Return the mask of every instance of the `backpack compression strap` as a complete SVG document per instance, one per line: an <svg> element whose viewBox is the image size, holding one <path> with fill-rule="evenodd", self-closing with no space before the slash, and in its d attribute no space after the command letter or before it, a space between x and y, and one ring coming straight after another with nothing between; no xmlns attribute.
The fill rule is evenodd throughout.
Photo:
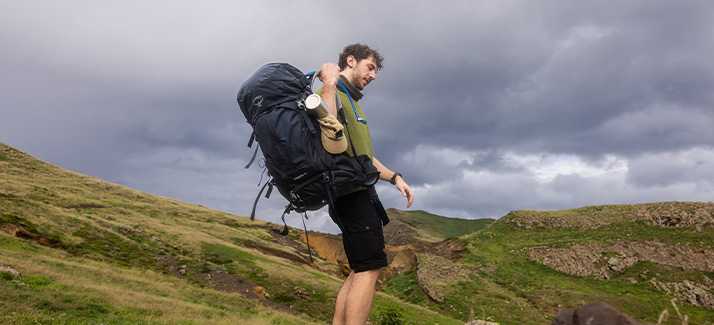
<svg viewBox="0 0 714 325"><path fill-rule="evenodd" d="M259 147L260 146L256 146L256 147L252 156L252 157L249 162L245 167L246 169L250 167L255 160ZM255 140L255 133L252 133L249 141L248 145L249 149L253 144Z"/></svg>

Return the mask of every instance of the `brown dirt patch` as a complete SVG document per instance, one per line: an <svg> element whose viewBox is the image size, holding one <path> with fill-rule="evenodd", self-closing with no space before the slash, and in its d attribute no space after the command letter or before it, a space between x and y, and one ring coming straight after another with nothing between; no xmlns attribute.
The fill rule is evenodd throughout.
<svg viewBox="0 0 714 325"><path fill-rule="evenodd" d="M295 315L302 314L288 306L267 300L265 289L257 285L253 282L239 275L229 273L213 266L209 266L209 272L204 273L189 269L186 265L179 265L173 256L169 255L164 255L157 257L158 264L166 268L170 273L179 278L185 278L190 274L191 278L195 279L204 285L213 287L220 291L240 294L265 306L283 311Z"/></svg>
<svg viewBox="0 0 714 325"><path fill-rule="evenodd" d="M19 238L27 240L33 241L43 246L54 248L62 248L60 243L45 236L39 233L31 231L24 227L17 225L9 223L2 223L0 226L0 231L4 232L9 235Z"/></svg>

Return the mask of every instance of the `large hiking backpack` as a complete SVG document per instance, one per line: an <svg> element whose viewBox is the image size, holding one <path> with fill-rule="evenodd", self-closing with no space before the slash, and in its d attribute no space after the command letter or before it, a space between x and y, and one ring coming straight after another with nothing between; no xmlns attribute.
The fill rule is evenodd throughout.
<svg viewBox="0 0 714 325"><path fill-rule="evenodd" d="M347 191L363 185L371 186L377 181L379 173L372 164L370 158L364 155L357 156L353 147L354 158L345 152L338 154L330 154L322 146L319 124L315 118L306 111L304 100L313 92L312 87L316 78L314 72L307 75L288 63L269 63L260 68L241 85L237 99L240 107L248 122L254 129L248 145L250 147L257 141L265 159L265 164L270 178L261 189L255 201L251 215L251 221L255 218L256 205L264 190L268 187L267 199L275 186L289 202L282 217L285 224L285 214L294 211L301 213L317 210L327 205L332 209L334 199ZM247 168L253 163L257 151L256 147L253 157L246 167ZM287 235L287 224L282 232ZM340 229L344 231L343 226L338 222Z"/></svg>

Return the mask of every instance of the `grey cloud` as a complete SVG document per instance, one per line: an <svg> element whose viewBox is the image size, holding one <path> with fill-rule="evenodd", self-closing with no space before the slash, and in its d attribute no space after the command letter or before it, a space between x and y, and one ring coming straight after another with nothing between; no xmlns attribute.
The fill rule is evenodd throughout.
<svg viewBox="0 0 714 325"><path fill-rule="evenodd" d="M681 184L695 184L700 187L705 192L711 193L714 192L714 180L712 177L712 170L714 170L714 158L711 151L698 148L693 150L683 151L678 151L654 154L646 154L630 162L627 178L628 182L640 188L659 187L663 187Z"/></svg>
<svg viewBox="0 0 714 325"><path fill-rule="evenodd" d="M451 1L445 5L420 0L403 7L370 0L361 4L379 9L362 16L349 4L296 3L242 2L181 3L131 1L108 3L77 0L59 3L29 1L6 3L0 11L0 39L5 49L0 55L0 140L62 167L141 190L241 214L250 213L261 171L258 167L242 170L253 151L245 146L251 132L234 99L240 84L263 63L287 60L307 72L327 61L335 62L343 45L359 41L377 47L386 57L385 66L360 102L370 123L376 156L392 169L402 172L418 194L414 208L460 217L498 217L513 209L558 209L584 205L677 199L702 200L711 194L712 185L705 171L713 161L714 67L710 63L714 46L711 42L714 5L707 1L629 1L624 3L563 1ZM509 156L575 157L602 175L564 171L550 180L540 179L526 162L513 161ZM259 215L277 223L285 203L278 195L259 203ZM388 206L405 207L404 200L389 185L379 187ZM323 210L307 222L316 228L333 230ZM628 164L627 172L605 167L611 155Z"/></svg>

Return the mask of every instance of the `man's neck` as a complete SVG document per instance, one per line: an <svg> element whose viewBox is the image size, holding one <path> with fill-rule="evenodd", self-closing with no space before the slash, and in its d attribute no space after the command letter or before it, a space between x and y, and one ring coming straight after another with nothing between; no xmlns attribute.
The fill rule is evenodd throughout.
<svg viewBox="0 0 714 325"><path fill-rule="evenodd" d="M348 93L352 98L352 99L356 101L360 100L363 96L362 92L356 87L352 84L348 78L348 77L343 74L340 78L340 82L347 88ZM339 86L337 87L339 91L345 91L340 87Z"/></svg>

